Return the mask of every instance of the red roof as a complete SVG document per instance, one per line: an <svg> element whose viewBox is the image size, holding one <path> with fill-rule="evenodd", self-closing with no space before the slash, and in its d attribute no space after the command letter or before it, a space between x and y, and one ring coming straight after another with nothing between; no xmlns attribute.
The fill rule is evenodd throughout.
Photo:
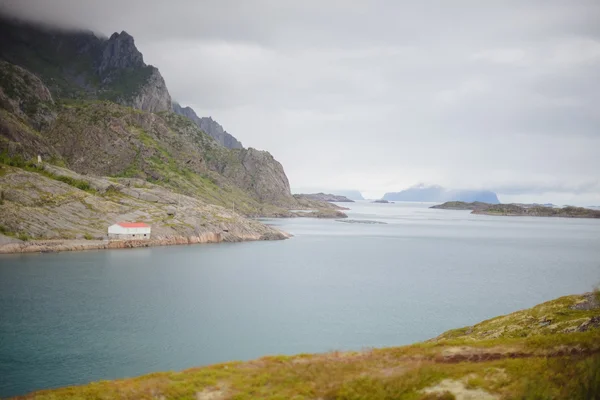
<svg viewBox="0 0 600 400"><path fill-rule="evenodd" d="M140 222L118 222L117 225L118 225L125 228L149 228L150 226L144 223Z"/></svg>

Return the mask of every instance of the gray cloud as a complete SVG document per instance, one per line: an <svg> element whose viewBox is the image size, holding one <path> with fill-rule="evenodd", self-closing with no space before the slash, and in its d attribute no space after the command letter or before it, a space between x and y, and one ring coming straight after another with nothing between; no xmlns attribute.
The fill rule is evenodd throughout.
<svg viewBox="0 0 600 400"><path fill-rule="evenodd" d="M241 1L141 1L2 0L0 6L18 16L66 27L88 28L105 35L125 29L133 35L147 62L159 66L174 98L195 108L200 115L212 115L246 145L269 150L282 162L294 187L358 188L375 196L423 182L463 188L487 188L499 191L501 199L600 204L600 158L597 154L600 142L600 1L462 1L450 3L435 1L409 2L360 0L349 2L340 0L291 2L273 0Z"/></svg>

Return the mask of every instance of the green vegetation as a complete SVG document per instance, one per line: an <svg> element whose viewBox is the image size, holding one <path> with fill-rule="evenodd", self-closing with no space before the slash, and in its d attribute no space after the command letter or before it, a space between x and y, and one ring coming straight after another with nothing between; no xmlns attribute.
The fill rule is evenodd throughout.
<svg viewBox="0 0 600 400"><path fill-rule="evenodd" d="M91 234L87 233L85 233L84 236L85 239L88 240L92 240L93 238L93 236Z"/></svg>
<svg viewBox="0 0 600 400"><path fill-rule="evenodd" d="M6 152L0 153L0 164L4 164L10 166L23 169L30 172L38 173L55 180L60 181L76 188L90 193L94 193L96 192L87 181L79 179L72 178L68 176L60 175L55 174L43 168L43 166L38 164L32 160L26 161L19 155L12 157L8 156Z"/></svg>
<svg viewBox="0 0 600 400"><path fill-rule="evenodd" d="M105 74L111 76L110 86L100 94L99 99L104 100L109 100L115 102L119 102L121 99L127 101L131 99L138 93L140 89L148 80L153 73L154 67L152 66L146 66L144 67L109 71Z"/></svg>
<svg viewBox="0 0 600 400"><path fill-rule="evenodd" d="M472 214L498 215L507 216L525 216L548 217L587 218L600 218L600 211L579 207L570 206L559 208L534 204L491 204L479 202L468 203L459 201L451 201L430 207L436 209L465 210L473 210Z"/></svg>
<svg viewBox="0 0 600 400"><path fill-rule="evenodd" d="M583 296L568 296L522 311L477 324L478 329L466 334L469 329L461 330L462 334L457 336L455 331L448 332L433 340L408 346L352 352L333 352L324 354L287 356L271 356L248 362L232 362L178 372L164 372L128 379L98 382L76 387L37 392L26 398L45 399L107 399L111 398L138 399L257 399L333 399L356 400L405 399L422 400L464 398L505 399L596 399L600 394L600 329L596 325L584 331L577 330L564 333L537 330L538 320L533 319L526 324L525 316L548 312L578 328L585 328L585 323L594 318L600 318L600 305L594 304L591 293ZM526 337L499 336L491 339L481 339L484 330L499 330L498 320L525 324L533 331ZM588 313L582 321L580 310Z"/></svg>

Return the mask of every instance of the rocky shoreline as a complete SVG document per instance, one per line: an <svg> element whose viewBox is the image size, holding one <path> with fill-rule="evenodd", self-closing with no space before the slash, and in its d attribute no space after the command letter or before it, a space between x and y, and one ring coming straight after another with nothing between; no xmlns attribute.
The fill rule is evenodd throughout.
<svg viewBox="0 0 600 400"><path fill-rule="evenodd" d="M81 240L77 239L51 240L10 241L10 243L0 244L0 254L37 253L49 253L71 251L102 250L115 249L126 249L146 247L201 244L210 243L274 240L283 240L292 237L287 233L279 230L275 230L271 232L260 234L231 234L227 232L218 233L214 232L205 233L195 236L178 236L168 237L146 240Z"/></svg>
<svg viewBox="0 0 600 400"><path fill-rule="evenodd" d="M469 203L457 201L451 201L442 204L429 207L433 209L458 210L472 210L471 214L476 214L496 216L522 216L545 217L578 218L600 218L600 211L581 207L567 206L560 208L550 206L535 204L492 204L480 202L475 202Z"/></svg>

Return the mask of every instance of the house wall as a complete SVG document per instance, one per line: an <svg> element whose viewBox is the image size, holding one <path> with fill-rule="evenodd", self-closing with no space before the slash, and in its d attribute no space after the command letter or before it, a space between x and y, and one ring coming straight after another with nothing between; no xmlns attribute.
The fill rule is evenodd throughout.
<svg viewBox="0 0 600 400"><path fill-rule="evenodd" d="M146 240L150 239L151 233L151 227L139 228L126 228L116 224L108 227L108 235L109 239L134 240Z"/></svg>

